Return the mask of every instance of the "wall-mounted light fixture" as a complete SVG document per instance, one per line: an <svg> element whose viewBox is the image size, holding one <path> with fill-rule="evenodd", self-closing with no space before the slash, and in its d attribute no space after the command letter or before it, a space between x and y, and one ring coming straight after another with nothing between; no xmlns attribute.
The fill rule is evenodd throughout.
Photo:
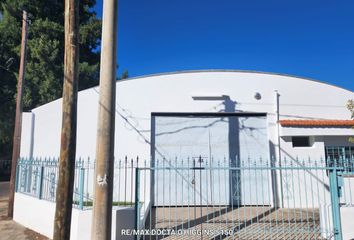
<svg viewBox="0 0 354 240"><path fill-rule="evenodd" d="M226 95L222 95L220 96L192 96L192 99L198 101L218 101L223 100L231 98L230 97Z"/></svg>

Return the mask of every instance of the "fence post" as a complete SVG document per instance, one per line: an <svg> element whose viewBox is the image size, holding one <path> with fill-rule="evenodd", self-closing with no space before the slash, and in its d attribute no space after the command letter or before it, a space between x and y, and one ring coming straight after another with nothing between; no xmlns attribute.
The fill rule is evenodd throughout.
<svg viewBox="0 0 354 240"><path fill-rule="evenodd" d="M16 168L16 175L15 178L16 176L15 182L16 180L15 185L15 192L18 192L19 180L19 173L20 169L20 165L19 162Z"/></svg>
<svg viewBox="0 0 354 240"><path fill-rule="evenodd" d="M27 190L28 186L28 182L27 181L29 169L29 164L25 164L24 169L24 176L23 174L24 181L23 179L24 183L24 187L23 191L25 192L29 192Z"/></svg>
<svg viewBox="0 0 354 240"><path fill-rule="evenodd" d="M84 184L85 174L85 170L84 168L80 168L80 178L79 195L79 207L82 211L83 210L84 200Z"/></svg>
<svg viewBox="0 0 354 240"><path fill-rule="evenodd" d="M39 173L38 189L37 187L38 191L38 198L41 199L42 199L43 182L44 174L44 166L41 166Z"/></svg>
<svg viewBox="0 0 354 240"><path fill-rule="evenodd" d="M332 214L334 235L334 239L337 240L342 240L341 218L340 215L339 197L340 197L338 189L338 170L339 170L336 165L337 164L334 164L334 168L329 170L330 190L331 200L332 210Z"/></svg>
<svg viewBox="0 0 354 240"><path fill-rule="evenodd" d="M140 172L138 166L136 169L136 179L135 184L136 182L135 189L135 213L136 219L135 224L135 228L137 231L140 227L140 222L139 224L140 218L140 205L139 198L140 180ZM137 234L135 239L139 239L141 237L139 236Z"/></svg>

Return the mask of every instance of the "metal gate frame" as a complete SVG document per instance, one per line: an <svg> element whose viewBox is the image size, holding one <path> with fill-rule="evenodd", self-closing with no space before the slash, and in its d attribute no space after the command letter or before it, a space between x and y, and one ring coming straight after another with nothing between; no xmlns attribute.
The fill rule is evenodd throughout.
<svg viewBox="0 0 354 240"><path fill-rule="evenodd" d="M338 168L335 163L333 167L329 170L330 190L332 206L332 214L334 239L337 240L341 240L343 239L342 234L341 222L340 207L339 199L341 196L341 194L343 186L343 178L342 176L343 168Z"/></svg>
<svg viewBox="0 0 354 240"><path fill-rule="evenodd" d="M296 171L311 171L313 170L326 172L329 182L329 195L330 199L331 211L330 221L332 222L331 235L328 239L342 240L341 216L340 215L340 199L343 186L343 181L342 177L343 173L343 168L336 165L337 164L332 164L332 166L318 166L316 162L313 166L284 166L278 167L268 166L264 167L260 166L254 166L246 169L265 169L273 171L289 171L292 173L296 173ZM150 171L151 174L156 171L167 170L180 170L183 168L178 168L174 169L168 168L155 167L151 168L136 168L136 182L135 197L136 225L135 223L136 230L143 229L146 223L147 217L150 213L150 219L152 214L151 210L152 206L151 201L148 203L144 202L140 195L142 185L146 183L141 183L141 171ZM225 170L225 168L203 168L196 167L187 169L195 171L210 170ZM238 171L245 170L241 167L228 167L227 170L236 170ZM272 231L271 227L269 231ZM142 214L144 216L142 219ZM145 205L144 207L141 205ZM301 239L301 235L299 238Z"/></svg>

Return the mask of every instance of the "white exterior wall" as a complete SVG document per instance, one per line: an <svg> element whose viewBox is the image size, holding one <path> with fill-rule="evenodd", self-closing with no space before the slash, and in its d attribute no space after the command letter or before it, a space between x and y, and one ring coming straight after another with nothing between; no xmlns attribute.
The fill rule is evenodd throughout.
<svg viewBox="0 0 354 240"><path fill-rule="evenodd" d="M122 160L125 156L134 157L138 156L142 159L150 159L150 144L151 112L226 112L221 101L199 101L193 100L192 96L220 96L225 95L236 102L236 111L267 113L268 133L270 144L270 154L278 157L277 150L277 123L275 89L279 94L279 119L350 119L350 113L345 107L347 100L354 98L353 92L337 87L322 83L289 76L262 73L221 71L201 71L169 74L143 77L117 82L116 122L115 137L115 157ZM35 157L59 157L61 120L61 99L60 99L32 110L32 117L23 117L23 134L21 148L21 156L26 157L31 155ZM324 148L326 144L343 144L349 135L354 135L354 129L344 128L280 128L280 154L281 160L285 157L295 163L296 158L318 160L324 157ZM79 92L78 105L77 157L86 157L95 158L98 103L98 87ZM297 185L307 183L320 184L321 188L314 192L316 196L328 186L328 178L319 179L315 177L316 173L310 172L308 177L299 177ZM283 204L292 207L303 207L304 203L300 203L300 197L305 195L305 187L283 197ZM315 141L311 148L292 148L291 136L313 136ZM278 182L282 183L279 188L283 187L288 176L277 174ZM328 214L328 206L315 206L321 208L321 217ZM320 201L329 203L328 190ZM257 101L254 97L256 91L263 97ZM33 131L29 131L30 121L34 121Z"/></svg>
<svg viewBox="0 0 354 240"><path fill-rule="evenodd" d="M354 93L344 89L322 83L294 77L272 74L245 72L217 71L175 73L163 75L150 76L117 82L115 157L122 160L126 154L129 158L139 156L141 160L150 158L150 144L151 112L225 112L224 106L221 101L199 101L193 100L192 96L229 96L230 100L236 102L236 111L267 113L268 133L270 143L270 152L271 156L277 156L277 123L275 89L279 94L279 109L280 119L349 119L350 114L345 106L348 99L354 98ZM21 148L21 156L46 157L59 157L61 120L61 99L60 99L32 110L32 114L28 113L24 114L23 123L23 132ZM343 142L348 138L343 136L354 135L354 130L346 128L280 128L280 157L295 161L297 157L301 160L310 158L316 161L324 157L324 147L327 142ZM98 103L98 87L79 92L78 105L77 157L86 157L95 158ZM314 146L308 148L292 148L291 137L295 135L315 136ZM256 91L263 97L257 101L254 97ZM277 182L282 182L279 173Z"/></svg>
<svg viewBox="0 0 354 240"><path fill-rule="evenodd" d="M232 101L237 101L236 110L251 112L267 112L269 124L268 128L270 141L276 142L276 127L274 90L278 90L280 97L280 119L308 118L325 119L349 119L350 115L345 106L348 99L354 98L353 92L329 85L299 78L272 74L241 72L221 72L196 72L160 75L140 78L117 82L116 129L116 141L115 156L119 158L138 155L142 158L149 158L150 152L150 122L151 112L215 112L224 111L220 101L194 101L191 96L215 96L228 95ZM34 132L33 156L58 156L60 145L61 113L61 99L31 110L35 117ZM98 87L79 92L78 103L78 118L77 157L95 157L98 102ZM331 130L315 129L305 129L300 134L307 135L309 130L314 135L328 134ZM348 135L353 134L354 130L345 129L335 129L336 134L340 130L340 135ZM28 156L28 145L22 147L21 156ZM256 100L253 95L258 91L262 96L262 100ZM28 128L28 119L23 120L23 129ZM289 136L294 133L288 134L281 129L281 135ZM24 130L23 139L28 138L28 133Z"/></svg>
<svg viewBox="0 0 354 240"><path fill-rule="evenodd" d="M350 208L341 208L341 219L342 225L343 239L346 240L350 240L354 238L353 218L354 212L354 208L352 207Z"/></svg>
<svg viewBox="0 0 354 240"><path fill-rule="evenodd" d="M35 118L33 113L29 112L24 112L22 118L22 127L21 146L21 156L32 157L33 151L33 146L34 140L33 138L34 134Z"/></svg>
<svg viewBox="0 0 354 240"><path fill-rule="evenodd" d="M129 158L139 156L141 160L150 159L150 142L151 112L225 112L224 106L221 101L199 101L193 100L192 96L229 96L230 100L236 102L236 111L267 113L268 133L270 144L270 155L278 157L277 140L277 123L275 89L279 94L279 119L349 119L350 114L345 106L348 99L354 98L353 92L327 84L294 77L272 74L246 72L209 71L201 72L174 73L170 74L144 77L117 82L116 123L115 138L115 157L122 160L126 154ZM32 115L25 114L23 121L23 133L21 149L21 156L48 157L59 157L61 120L61 99L60 99L32 110ZM311 158L316 161L324 157L325 139L333 139L328 136L343 136L354 135L354 129L342 128L280 128L280 156L283 160L285 156L288 160ZM98 103L98 87L78 92L77 157L95 159ZM296 135L315 136L314 145L310 148L293 148L290 136ZM263 97L257 101L254 97L256 91ZM335 142L342 138L342 143L347 137L338 137ZM278 182L282 182L278 173Z"/></svg>
<svg viewBox="0 0 354 240"><path fill-rule="evenodd" d="M15 193L14 220L22 225L35 231L51 239L53 236L55 209L55 203L44 200L42 200L20 193ZM91 239L91 230L92 210L80 210L73 208L72 212L70 240L87 240ZM119 235L121 234L120 228L123 227L127 229L134 229L134 210L132 209L130 215L125 212L132 208L120 208L114 207L112 211L112 226L117 226L112 228L112 235L111 239L120 239ZM124 221L117 221L117 218L122 210L124 210L124 217Z"/></svg>

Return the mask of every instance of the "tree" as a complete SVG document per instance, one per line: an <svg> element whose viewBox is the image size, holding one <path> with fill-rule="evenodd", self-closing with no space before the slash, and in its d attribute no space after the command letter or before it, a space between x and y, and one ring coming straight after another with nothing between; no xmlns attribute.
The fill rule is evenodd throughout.
<svg viewBox="0 0 354 240"><path fill-rule="evenodd" d="M23 107L25 111L36 107L61 97L63 84L64 32L64 2L55 0L0 0L0 82L1 86L0 91L0 159L10 159L12 146L12 140L16 91L17 75L19 63L19 58L21 38L21 15L22 9L27 9L30 15L30 23L28 35L28 43L27 62L24 91ZM88 88L97 85L99 80L99 66L100 54L99 49L101 33L101 20L96 17L96 13L91 8L96 4L96 0L81 0L79 12L80 18L80 61L79 90ZM14 61L9 65L9 60Z"/></svg>
<svg viewBox="0 0 354 240"><path fill-rule="evenodd" d="M120 76L118 76L117 80L121 80L129 78L129 74L128 70L124 70Z"/></svg>
<svg viewBox="0 0 354 240"><path fill-rule="evenodd" d="M348 110L351 112L351 118L354 119L354 100L352 99L350 100L348 100L347 105Z"/></svg>
<svg viewBox="0 0 354 240"><path fill-rule="evenodd" d="M351 112L351 118L354 119L354 99L350 99L352 100L348 100L347 105L348 110ZM349 141L354 143L354 137L350 137L349 140ZM354 126L353 127L354 129Z"/></svg>

